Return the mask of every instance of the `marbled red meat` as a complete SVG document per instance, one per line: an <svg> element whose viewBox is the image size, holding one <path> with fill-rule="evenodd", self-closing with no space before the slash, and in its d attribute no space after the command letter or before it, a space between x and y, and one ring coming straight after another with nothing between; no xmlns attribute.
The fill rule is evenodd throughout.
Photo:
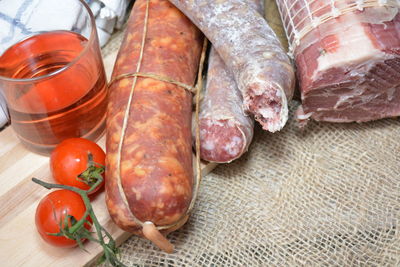
<svg viewBox="0 0 400 267"><path fill-rule="evenodd" d="M302 104L297 113L298 119L303 120L310 118L320 121L339 122L362 122L400 115L400 20L399 7L396 1L359 1L285 0L277 0L297 67L297 73L300 85Z"/></svg>

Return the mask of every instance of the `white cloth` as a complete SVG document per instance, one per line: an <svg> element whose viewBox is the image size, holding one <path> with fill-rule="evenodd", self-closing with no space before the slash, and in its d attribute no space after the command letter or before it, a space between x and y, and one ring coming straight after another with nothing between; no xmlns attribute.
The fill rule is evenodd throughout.
<svg viewBox="0 0 400 267"><path fill-rule="evenodd" d="M93 13L96 18L96 24L98 32L100 44L102 47L106 44L115 29L121 29L125 20L127 8L129 4L130 0L87 0L86 2L88 3Z"/></svg>
<svg viewBox="0 0 400 267"><path fill-rule="evenodd" d="M45 24L47 30L66 29L72 29L81 23L80 18L81 8L77 4L76 8L71 7L71 2L65 1L54 1L32 0L10 1L0 1L0 55L13 43L17 40L31 32L42 29ZM126 11L129 4L130 0L84 0L89 6L96 19L96 24L100 45L101 47L105 45L114 31L121 28L124 22L126 15ZM50 10L55 13L66 10L71 10L69 16L64 16L69 19L58 19L50 22L42 13ZM1 93L0 95L0 128L8 122L9 118L5 101ZM24 26L29 22L29 30Z"/></svg>

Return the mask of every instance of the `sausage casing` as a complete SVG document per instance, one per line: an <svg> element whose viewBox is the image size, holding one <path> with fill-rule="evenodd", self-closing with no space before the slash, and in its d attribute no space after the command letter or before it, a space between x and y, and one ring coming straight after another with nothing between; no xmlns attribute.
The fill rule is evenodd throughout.
<svg viewBox="0 0 400 267"><path fill-rule="evenodd" d="M111 82L109 89L109 102L107 118L106 157L106 203L110 214L115 223L124 230L141 234L140 222L151 221L157 226L172 225L184 217L192 198L192 188L193 182L191 122L192 106L192 96L190 92L176 85L153 78L137 77L125 77ZM137 0L133 6L124 38L117 58L112 77L115 78L128 73L151 73L193 86L196 77L203 39L201 32L177 9L166 0L151 0L148 11L147 30L142 58L140 56L147 4L146 0ZM136 67L140 63L140 70Z"/></svg>

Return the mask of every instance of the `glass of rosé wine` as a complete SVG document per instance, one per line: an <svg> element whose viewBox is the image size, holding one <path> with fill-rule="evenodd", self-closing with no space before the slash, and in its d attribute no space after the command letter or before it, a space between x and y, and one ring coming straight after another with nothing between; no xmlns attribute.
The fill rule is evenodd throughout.
<svg viewBox="0 0 400 267"><path fill-rule="evenodd" d="M0 0L0 92L6 100L11 121L11 126L22 143L30 150L37 153L48 155L56 145L65 139L73 137L84 137L95 141L104 133L107 98L107 85L94 18L90 9L84 1L78 0Z"/></svg>

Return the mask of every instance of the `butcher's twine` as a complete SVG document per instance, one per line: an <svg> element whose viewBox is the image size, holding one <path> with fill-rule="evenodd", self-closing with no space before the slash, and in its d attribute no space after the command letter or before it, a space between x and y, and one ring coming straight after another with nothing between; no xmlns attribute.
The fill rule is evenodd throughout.
<svg viewBox="0 0 400 267"><path fill-rule="evenodd" d="M158 225L155 227L159 230L167 230L181 224L187 217L193 209L198 194L201 178L200 142L199 123L199 112L200 92L203 85L203 80L202 76L208 40L204 38L203 46L199 64L196 84L194 87L165 76L152 73L144 73L140 72L141 65L144 54L144 49L146 41L148 26L149 9L151 0L147 0L143 27L143 31L138 62L135 73L130 73L122 74L112 78L108 85L110 87L116 81L128 78L133 78L133 81L125 110L123 123L121 133L121 137L118 145L117 158L117 183L121 197L124 203L124 204L131 213L132 218L136 224L143 227L145 222L138 219L130 210L128 201L122 186L121 169L120 171L122 149L128 125L129 115L129 111L131 106L138 77L145 77L173 84L195 94L195 122L196 126L195 133L196 167L192 196L188 209L181 218L172 224L164 225Z"/></svg>
<svg viewBox="0 0 400 267"><path fill-rule="evenodd" d="M121 260L129 266L157 267L161 266L226 267L249 266L261 267L268 266L400 266L400 119L387 119L361 124L341 124L310 122L305 130L298 130L293 113L299 104L293 100L290 106L291 113L287 126L280 132L271 134L256 127L253 141L248 153L232 163L218 166L213 172L203 177L198 197L189 220L182 228L168 235L168 239L176 246L173 255L162 252L146 239L133 236L120 246ZM281 38L284 34L274 0L265 1L268 22Z"/></svg>

